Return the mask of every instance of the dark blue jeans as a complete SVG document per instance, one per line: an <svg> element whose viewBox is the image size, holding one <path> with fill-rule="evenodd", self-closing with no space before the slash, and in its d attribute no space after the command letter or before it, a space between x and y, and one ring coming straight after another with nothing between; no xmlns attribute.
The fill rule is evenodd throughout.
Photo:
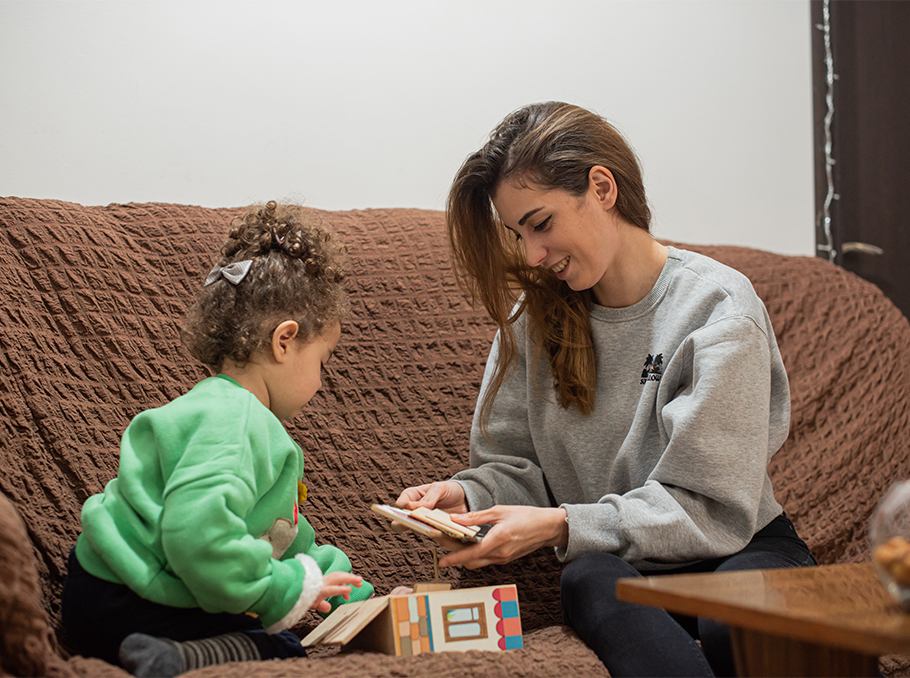
<svg viewBox="0 0 910 678"><path fill-rule="evenodd" d="M87 657L97 657L116 665L120 665L118 653L120 644L127 635L137 632L178 641L196 640L234 632L243 632L255 643L262 659L307 656L298 636L289 631L268 635L259 620L245 614L209 613L199 608L180 608L163 605L143 599L126 586L105 581L90 574L81 567L72 548L69 555L67 575L62 597L62 621L70 641L78 652Z"/></svg>
<svg viewBox="0 0 910 678"><path fill-rule="evenodd" d="M661 609L618 601L615 592L617 578L644 576L625 561L609 553L592 553L580 557L567 565L561 577L561 598L564 620L598 656L613 676L734 676L735 670L728 627L714 620L673 615ZM703 561L676 569L645 572L647 576L670 574L798 567L817 565L816 560L785 514L778 517L757 533L743 550L730 556ZM695 641L701 640L701 649Z"/></svg>

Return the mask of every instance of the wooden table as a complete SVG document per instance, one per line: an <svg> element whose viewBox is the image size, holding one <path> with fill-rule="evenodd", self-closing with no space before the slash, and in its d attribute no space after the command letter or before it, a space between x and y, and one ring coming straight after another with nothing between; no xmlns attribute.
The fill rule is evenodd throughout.
<svg viewBox="0 0 910 678"><path fill-rule="evenodd" d="M878 676L878 656L885 654L910 654L910 617L889 595L876 574L873 563L805 568L659 576L623 579L617 583L617 595L620 600L663 608L674 613L718 619L729 624L738 674L746 676Z"/></svg>

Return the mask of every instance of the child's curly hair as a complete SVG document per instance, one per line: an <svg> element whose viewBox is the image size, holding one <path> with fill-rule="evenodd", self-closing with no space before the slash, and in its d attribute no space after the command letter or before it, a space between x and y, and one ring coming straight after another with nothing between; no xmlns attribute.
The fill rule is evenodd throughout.
<svg viewBox="0 0 910 678"><path fill-rule="evenodd" d="M181 331L181 339L191 354L209 367L219 370L227 358L241 366L246 364L254 353L268 345L275 328L284 320L295 320L299 326L297 339L308 342L346 315L349 305L343 286L345 276L346 250L328 223L315 212L305 211L298 205L269 202L265 205L252 206L242 217L234 219L227 241L222 248L218 266L253 260L247 273L237 285L222 277L201 288L187 313Z"/></svg>

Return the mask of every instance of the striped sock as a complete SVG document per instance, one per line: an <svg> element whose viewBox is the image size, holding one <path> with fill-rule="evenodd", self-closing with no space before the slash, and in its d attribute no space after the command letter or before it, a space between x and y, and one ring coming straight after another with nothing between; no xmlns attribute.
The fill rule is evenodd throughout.
<svg viewBox="0 0 910 678"><path fill-rule="evenodd" d="M120 645L120 659L123 667L139 678L170 678L193 669L235 661L257 660L261 658L255 643L246 635L238 632L194 641L179 642L138 633L131 634Z"/></svg>
<svg viewBox="0 0 910 678"><path fill-rule="evenodd" d="M260 654L255 644L246 634L237 632L199 640L175 643L180 654L185 671L189 671L197 668L237 661L260 660Z"/></svg>

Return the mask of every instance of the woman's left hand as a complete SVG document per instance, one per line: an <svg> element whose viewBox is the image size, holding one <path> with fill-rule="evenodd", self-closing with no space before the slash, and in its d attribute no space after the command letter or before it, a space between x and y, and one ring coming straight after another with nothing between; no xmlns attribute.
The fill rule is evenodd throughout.
<svg viewBox="0 0 910 678"><path fill-rule="evenodd" d="M406 586L397 586L390 592L389 596L404 596L409 595L413 593L413 588Z"/></svg>
<svg viewBox="0 0 910 678"><path fill-rule="evenodd" d="M445 567L459 565L472 570L492 564L505 564L545 546L565 545L568 540L568 527L565 509L522 506L498 505L486 510L452 515L453 521L463 525L476 525L493 524L493 526L480 542L469 545L445 538L443 545L454 550L439 561L439 565Z"/></svg>

